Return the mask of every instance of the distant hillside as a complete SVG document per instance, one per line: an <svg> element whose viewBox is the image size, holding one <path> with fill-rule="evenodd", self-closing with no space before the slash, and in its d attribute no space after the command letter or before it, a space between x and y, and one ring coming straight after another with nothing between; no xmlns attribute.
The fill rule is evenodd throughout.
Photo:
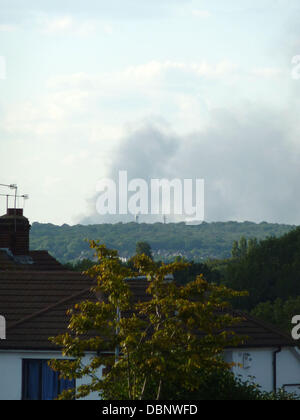
<svg viewBox="0 0 300 420"><path fill-rule="evenodd" d="M136 243L140 241L147 241L153 249L155 258L167 260L176 255L181 255L196 261L202 261L208 258L226 258L230 256L233 241L241 237L263 239L270 236L278 237L292 230L295 226L268 223L264 222L258 224L250 222L216 222L214 223L203 223L199 225L188 225L184 223L172 224L139 224L135 223L121 224L102 224L85 226L81 225L71 226L67 225L59 226L47 224L34 223L31 230L31 248L36 250L45 249L62 262L66 262L93 256L85 239L100 240L110 247L119 250L121 256L128 257L134 254Z"/></svg>

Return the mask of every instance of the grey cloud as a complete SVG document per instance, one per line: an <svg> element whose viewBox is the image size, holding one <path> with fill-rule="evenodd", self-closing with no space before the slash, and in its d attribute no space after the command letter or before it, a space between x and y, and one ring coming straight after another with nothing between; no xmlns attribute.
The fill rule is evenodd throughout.
<svg viewBox="0 0 300 420"><path fill-rule="evenodd" d="M269 110L259 108L255 110L248 110L246 119L223 110L216 112L212 126L205 133L196 133L186 138L184 150L179 155L184 155L184 159L179 158L173 167L179 167L183 176L202 177L206 179L206 219L211 220L243 220L296 223L300 223L300 216L296 203L300 198L300 188L298 182L300 170L299 165L299 149L290 138L286 115Z"/></svg>
<svg viewBox="0 0 300 420"><path fill-rule="evenodd" d="M179 138L173 134L166 134L166 130L160 124L150 123L144 123L140 129L135 130L122 141L115 157L109 176L115 177L117 171L124 169L128 170L128 175L132 178L136 178L141 177L147 179L159 177L163 173L169 173L169 169L170 161L177 152L179 147Z"/></svg>
<svg viewBox="0 0 300 420"><path fill-rule="evenodd" d="M180 146L180 140L178 136L170 133L166 134L166 128L162 121L159 123L145 123L139 128L131 132L128 136L121 140L119 148L114 157L108 176L118 184L118 177L119 171L126 170L128 174L128 180L135 178L141 178L149 182L151 178L162 178L171 172L170 164L171 166L172 157L175 157ZM80 222L84 224L95 223L115 223L120 221L125 222L129 222L134 220L134 215L112 216L114 215L99 216L96 212L96 203L97 195L89 200L90 215L81 219ZM161 216L141 216L141 219L148 222L161 221Z"/></svg>
<svg viewBox="0 0 300 420"><path fill-rule="evenodd" d="M206 130L179 137L169 134L165 134L159 128L147 125L133 133L124 139L111 167L110 176L115 176L118 170L127 169L130 178L140 177L147 180L152 177L165 178L204 178L206 183L206 221L240 220L263 221L300 224L300 213L298 207L300 200L300 188L299 184L300 170L299 164L300 148L293 140L289 123L290 119L287 114L269 109L245 107L242 113L234 113L223 109L213 112L211 123ZM115 217L103 219L96 215L95 211L91 210L91 215L83 220L82 223L128 221L133 219ZM151 222L155 220L143 215L143 221ZM89 204L95 209L95 199Z"/></svg>

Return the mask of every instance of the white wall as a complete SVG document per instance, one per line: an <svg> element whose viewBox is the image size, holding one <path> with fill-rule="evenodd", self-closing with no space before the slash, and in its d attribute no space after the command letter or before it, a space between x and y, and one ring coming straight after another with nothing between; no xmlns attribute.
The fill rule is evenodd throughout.
<svg viewBox="0 0 300 420"><path fill-rule="evenodd" d="M251 349L240 350L234 349L226 352L225 357L226 361L235 363L237 365L232 369L236 376L240 375L242 380L252 379L261 386L264 391L273 391L273 353L277 348ZM61 352L30 352L0 351L0 400L20 400L22 391L22 360L27 358L32 359L46 359L61 358ZM284 348L277 356L277 385L279 389L285 384L296 384L300 383L300 353L292 349ZM248 354L248 368L243 367L244 358L244 354ZM86 399L99 399L97 395L90 394ZM77 386L89 382L86 380L77 380ZM295 392L297 389L288 387L286 391ZM87 363L89 356L86 356Z"/></svg>
<svg viewBox="0 0 300 420"><path fill-rule="evenodd" d="M270 392L273 391L273 353L278 348L250 349L234 350L227 352L226 357L226 361L232 361L237 365L232 369L236 376L240 376L243 381L250 379L261 386L262 390ZM295 350L288 348L283 348L281 352L277 354L277 388L281 388L286 384L300 384L300 355ZM294 387L288 387L285 389L289 392L293 392L297 391L300 395L300 391ZM246 366L244 363L244 358L247 353L248 355L248 362L246 359Z"/></svg>
<svg viewBox="0 0 300 420"><path fill-rule="evenodd" d="M29 352L25 351L21 352L9 351L0 351L0 400L21 400L22 394L22 359L44 359L48 360L57 358L58 359L62 358L60 352ZM89 379L76 380L76 385L87 384ZM100 398L95 394L90 394L86 399L96 400ZM90 356L87 355L85 359L83 359L83 363L87 363ZM101 370L99 373L101 377Z"/></svg>

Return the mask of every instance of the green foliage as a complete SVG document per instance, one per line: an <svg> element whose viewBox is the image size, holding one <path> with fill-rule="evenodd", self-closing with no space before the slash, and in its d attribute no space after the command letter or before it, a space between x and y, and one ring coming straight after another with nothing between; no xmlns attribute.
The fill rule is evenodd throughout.
<svg viewBox="0 0 300 420"><path fill-rule="evenodd" d="M93 266L94 264L95 266L95 262L90 260L91 259L83 259L73 263L68 263L64 264L64 267L69 270L72 271L81 272L81 273L87 270Z"/></svg>
<svg viewBox="0 0 300 420"><path fill-rule="evenodd" d="M242 236L239 241L234 240L231 252L232 258L236 259L244 257L249 253L251 253L258 245L258 240L255 238L251 238L248 240L243 236Z"/></svg>
<svg viewBox="0 0 300 420"><path fill-rule="evenodd" d="M216 270L211 270L207 264L190 262L187 267L183 270L177 271L174 276L176 283L182 285L194 280L198 275L203 274L204 278L210 283L216 283L216 284L220 283L221 277L220 273ZM181 258L175 258L175 262L185 261Z"/></svg>
<svg viewBox="0 0 300 420"><path fill-rule="evenodd" d="M294 393L288 393L286 390L282 389L281 389L276 392L266 393L267 392L262 393L262 395L261 400L278 401L299 401L300 399L299 395L298 395Z"/></svg>
<svg viewBox="0 0 300 420"><path fill-rule="evenodd" d="M257 318L275 325L282 330L290 334L291 328L291 321L295 314L300 314L300 296L288 299L286 302L281 299L277 299L273 302L268 301L268 302L258 304L250 313Z"/></svg>
<svg viewBox="0 0 300 420"><path fill-rule="evenodd" d="M151 247L148 242L138 242L136 245L136 255L143 255L143 254L152 259L153 259Z"/></svg>
<svg viewBox="0 0 300 420"><path fill-rule="evenodd" d="M254 249L256 249L259 243L260 242L256 239L258 238L251 238L248 240L247 247L247 253L250 253L254 251Z"/></svg>
<svg viewBox="0 0 300 420"><path fill-rule="evenodd" d="M198 369L197 373L198 381L198 388L191 392L183 390L179 381L172 389L170 389L163 395L163 399L168 400L182 400L205 401L236 400L259 400L263 398L263 394L261 392L259 387L255 383L249 382L244 382L240 379L235 377L235 375L229 369Z"/></svg>
<svg viewBox="0 0 300 420"><path fill-rule="evenodd" d="M218 223L203 223L199 225L187 225L183 223L171 224L158 223L152 224L123 223L113 224L102 224L85 226L81 225L70 226L66 225L60 226L49 224L34 223L31 230L31 247L38 250L42 249L47 250L56 258L63 263L84 258L92 258L92 253L85 238L97 240L99 238L110 247L118 250L121 256L129 258L135 254L135 247L137 242L146 242L151 245L154 260L172 261L177 254L183 256L189 260L200 262L209 258L216 258L220 259L229 258L233 241L237 241L242 237L263 239L270 235L280 236L291 230L293 226L263 223L257 224L249 222L240 223L234 222Z"/></svg>
<svg viewBox="0 0 300 420"><path fill-rule="evenodd" d="M228 266L231 262L231 259L225 259L221 260L217 259L208 259L205 263L206 267L221 279L224 279L226 271Z"/></svg>
<svg viewBox="0 0 300 420"><path fill-rule="evenodd" d="M233 243L231 254L233 258L239 258L240 256L240 251L238 241L235 240Z"/></svg>
<svg viewBox="0 0 300 420"><path fill-rule="evenodd" d="M234 347L243 341L243 337L238 337L231 331L231 327L241 320L230 315L228 300L245 294L232 291L224 286L216 286L205 281L202 275L183 286L178 286L173 282L165 282L165 276L187 268L187 264L181 262L157 265L146 255L137 255L134 259L134 271L121 264L117 252L91 241L91 247L96 251L98 262L86 272L96 283L93 289L101 299L96 302L83 301L69 311L70 317L69 332L50 340L63 348L63 354L73 360L53 361L49 364L67 379L89 377L90 382L62 395L61 399L82 398L92 392L98 393L99 398L128 400L145 399L177 398L198 391L203 383L203 378L198 372L222 372L231 368L219 355L223 353L225 347ZM131 278L137 275L147 276L149 301L137 302L130 298L130 292L126 278ZM87 365L82 362L87 351L98 352L90 360ZM99 370L104 364L109 372L101 379L98 374Z"/></svg>
<svg viewBox="0 0 300 420"><path fill-rule="evenodd" d="M261 387L255 383L255 378L250 378L246 381L242 380L241 377L235 377L232 371L226 369L222 370L215 370L199 370L198 374L200 379L199 384L199 388L194 392L185 394L178 388L177 398L182 400L223 401L240 401L283 400L299 400L300 398L295 394L291 394L282 389L278 390L276 393L272 392L269 393L261 390Z"/></svg>
<svg viewBox="0 0 300 420"><path fill-rule="evenodd" d="M258 243L254 246L241 258L230 261L224 273L224 284L236 290L245 290L249 291L249 297L242 301L236 302L240 309L246 309L251 310L260 303L271 301L272 302L279 298L285 301L292 297L300 296L300 284L299 280L300 264L300 228L297 228L280 238L271 237Z"/></svg>
<svg viewBox="0 0 300 420"><path fill-rule="evenodd" d="M243 236L242 236L239 242L239 246L240 256L243 257L247 254L248 245L247 242L246 238Z"/></svg>
<svg viewBox="0 0 300 420"><path fill-rule="evenodd" d="M259 386L255 382L255 377L253 380L243 381L240 377L236 377L230 370L206 371L199 371L200 384L199 388L195 392L184 395L179 392L180 399L210 401L248 401L272 399L270 394L262 392Z"/></svg>

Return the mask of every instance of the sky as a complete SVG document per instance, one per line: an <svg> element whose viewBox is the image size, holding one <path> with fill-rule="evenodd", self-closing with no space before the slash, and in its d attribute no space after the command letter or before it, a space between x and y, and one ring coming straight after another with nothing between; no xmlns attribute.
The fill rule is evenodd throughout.
<svg viewBox="0 0 300 420"><path fill-rule="evenodd" d="M108 221L96 213L97 182L104 177L115 177L119 170L127 170L129 178L205 179L205 221L224 221L228 220L300 224L300 163L300 58L299 2L295 0L143 0L25 0L0 0L0 184L18 183L20 193L30 194L24 211L31 221L60 224L93 223ZM0 198L0 212L5 212L5 200Z"/></svg>

